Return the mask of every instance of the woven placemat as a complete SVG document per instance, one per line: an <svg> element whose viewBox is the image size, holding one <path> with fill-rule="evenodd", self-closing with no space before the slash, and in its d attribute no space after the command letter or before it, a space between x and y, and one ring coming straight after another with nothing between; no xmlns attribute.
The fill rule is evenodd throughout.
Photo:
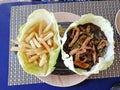
<svg viewBox="0 0 120 90"><path fill-rule="evenodd" d="M18 32L19 26L25 23L28 16L28 15L36 9L38 9L42 8L46 9L51 12L69 12L74 13L78 15L80 15L88 13L92 13L98 15L100 15L108 19L111 23L114 29L114 33L115 45L115 59L113 64L109 69L102 71L98 74L97 75L93 75L88 79L102 78L115 77L119 77L120 75L120 46L119 48L120 42L120 36L118 36L118 35L115 28L114 21L116 13L119 9L120 8L120 4L119 0L114 0L116 1L101 1L83 2L75 2L63 3L47 4L43 4L29 5L17 6L13 6L11 9L10 26L10 40L12 39L16 39ZM38 79L34 76L28 74L23 71L19 63L15 52L10 52L9 50L9 69L8 74L9 72L8 79L8 84L9 86L14 85L30 84L35 83L44 83ZM10 49L14 44L10 42L9 45Z"/></svg>

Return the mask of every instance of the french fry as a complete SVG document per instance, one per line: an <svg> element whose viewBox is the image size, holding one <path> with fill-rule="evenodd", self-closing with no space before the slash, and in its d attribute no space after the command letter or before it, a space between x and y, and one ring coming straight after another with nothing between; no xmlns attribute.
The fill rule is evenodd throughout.
<svg viewBox="0 0 120 90"><path fill-rule="evenodd" d="M48 39L47 42L47 43L50 47L51 45L52 47L53 41L52 39Z"/></svg>
<svg viewBox="0 0 120 90"><path fill-rule="evenodd" d="M35 37L37 40L38 41L39 41L39 37L37 33L35 33Z"/></svg>
<svg viewBox="0 0 120 90"><path fill-rule="evenodd" d="M36 52L36 53L41 51L45 49L43 46L39 48L37 48L33 49L35 48L29 49L28 48L27 52Z"/></svg>
<svg viewBox="0 0 120 90"><path fill-rule="evenodd" d="M28 30L24 35L21 40L22 41L12 40L11 40L13 43L18 44L18 47L13 47L12 46L11 51L20 51L24 52L27 59L26 59L27 61L26 62L30 64L31 64L31 68L33 64L34 65L40 65L38 66L43 68L42 71L45 75L46 73L48 68L48 64L47 62L49 61L47 61L50 55L49 56L50 50L51 48L55 49L57 46L58 45L53 43L54 32L50 29L52 29L52 23L49 23L47 26L47 24L43 19L38 25L38 23L31 27L32 28Z"/></svg>
<svg viewBox="0 0 120 90"><path fill-rule="evenodd" d="M52 26L52 23L49 23L43 31L43 33L44 33L50 30Z"/></svg>
<svg viewBox="0 0 120 90"><path fill-rule="evenodd" d="M35 55L33 56L27 61L31 63L32 62L38 59L40 57L37 55Z"/></svg>
<svg viewBox="0 0 120 90"><path fill-rule="evenodd" d="M36 24L30 28L27 32L28 33L25 33L23 37L22 36L21 41L24 41L27 36L32 32L34 31L32 30L35 30L38 25L39 24Z"/></svg>
<svg viewBox="0 0 120 90"><path fill-rule="evenodd" d="M31 50L37 53L45 49L43 46L42 47L34 49L35 50Z"/></svg>
<svg viewBox="0 0 120 90"><path fill-rule="evenodd" d="M34 54L39 55L48 53L48 51L44 49L39 49L31 50L33 49L29 50L31 49L27 50L26 54L27 53L29 55L36 55Z"/></svg>
<svg viewBox="0 0 120 90"><path fill-rule="evenodd" d="M43 39L45 41L46 41L55 35L53 34L55 33L51 32L47 34Z"/></svg>
<svg viewBox="0 0 120 90"><path fill-rule="evenodd" d="M39 36L40 36L43 30L42 25L43 27L43 23L40 23L39 26L39 32L38 30Z"/></svg>
<svg viewBox="0 0 120 90"><path fill-rule="evenodd" d="M39 41L39 38L37 33L35 33L35 38L36 38L40 45L40 48L42 46Z"/></svg>
<svg viewBox="0 0 120 90"><path fill-rule="evenodd" d="M39 42L43 44L43 45L48 51L49 52L50 52L50 48L49 47L46 43L42 38L39 38Z"/></svg>
<svg viewBox="0 0 120 90"><path fill-rule="evenodd" d="M36 32L32 32L29 36L26 37L25 41L28 42L34 37L35 33Z"/></svg>
<svg viewBox="0 0 120 90"><path fill-rule="evenodd" d="M48 31L46 32L41 34L40 37L40 38L44 38L46 36L53 31Z"/></svg>
<svg viewBox="0 0 120 90"><path fill-rule="evenodd" d="M31 56L36 54L36 53L32 51L30 52L26 52L27 55Z"/></svg>
<svg viewBox="0 0 120 90"><path fill-rule="evenodd" d="M29 42L33 49L34 48L35 50L36 47L33 41L34 40L30 40L30 42Z"/></svg>
<svg viewBox="0 0 120 90"><path fill-rule="evenodd" d="M47 55L45 54L44 53L41 57L39 64L40 68L41 67L45 64L47 63Z"/></svg>
<svg viewBox="0 0 120 90"><path fill-rule="evenodd" d="M42 20L39 25L39 29L38 32L39 36L40 36L46 26L46 22L43 20Z"/></svg>
<svg viewBox="0 0 120 90"><path fill-rule="evenodd" d="M28 44L27 44L24 42L20 42L16 40L11 40L11 42L12 42L19 45L20 47L27 48L33 48Z"/></svg>
<svg viewBox="0 0 120 90"><path fill-rule="evenodd" d="M33 48L28 44L21 44L20 47L25 48Z"/></svg>
<svg viewBox="0 0 120 90"><path fill-rule="evenodd" d="M22 43L16 40L12 40L10 41L16 44L20 44Z"/></svg>
<svg viewBox="0 0 120 90"><path fill-rule="evenodd" d="M20 51L25 52L28 51L24 48L18 47L13 47L9 50L12 51Z"/></svg>
<svg viewBox="0 0 120 90"><path fill-rule="evenodd" d="M37 48L41 47L40 43L34 38L32 39L34 43Z"/></svg>
<svg viewBox="0 0 120 90"><path fill-rule="evenodd" d="M36 52L37 55L47 54L49 52L46 50L41 50L40 52Z"/></svg>

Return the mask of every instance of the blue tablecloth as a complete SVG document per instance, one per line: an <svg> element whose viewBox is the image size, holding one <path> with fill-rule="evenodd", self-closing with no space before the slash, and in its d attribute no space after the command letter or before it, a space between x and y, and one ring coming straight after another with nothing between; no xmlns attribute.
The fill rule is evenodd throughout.
<svg viewBox="0 0 120 90"><path fill-rule="evenodd" d="M52 89L61 90L69 90L67 89L72 90L110 90L110 89L114 83L120 81L120 77L114 78L99 79L91 80L87 80L77 85L71 87L65 88L61 88L48 85L44 83L40 84L39 83L37 84L24 85L14 86L8 86L8 64L9 58L8 60L9 52L9 36L10 28L9 30L10 26L10 10L11 6L21 5L36 4L40 3L41 4L40 2L23 2L25 3L21 2L23 3L15 3L1 4L0 7L0 90L41 90L45 89L45 90L49 89L54 90Z"/></svg>

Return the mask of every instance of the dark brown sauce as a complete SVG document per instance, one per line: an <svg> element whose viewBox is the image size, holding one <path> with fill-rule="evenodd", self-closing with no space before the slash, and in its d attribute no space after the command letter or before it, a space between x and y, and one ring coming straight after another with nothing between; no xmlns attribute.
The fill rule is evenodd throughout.
<svg viewBox="0 0 120 90"><path fill-rule="evenodd" d="M84 30L80 31L80 34L78 39L75 44L71 47L68 47L69 44L72 40L71 36L72 34L73 29L69 30L67 33L67 39L64 45L63 44L63 49L68 55L70 51L82 45L82 44L85 40L85 39L91 35L92 34L94 34L94 36L92 40L89 44L89 46L90 46L94 45L96 50L97 55L97 59L95 64L93 61L92 59L91 61L91 59L86 61L85 63L87 63L91 66L90 67L85 69L86 70L90 70L92 66L96 64L98 61L99 63L98 58L98 57L103 56L106 52L106 46L103 48L98 50L97 47L100 41L104 39L105 40L107 41L107 39L104 33L101 29L101 28L94 24L90 23L87 23L83 25L78 25L77 28L78 28L82 27L83 29ZM90 55L91 50L87 50L87 52L85 53L88 58L88 59L91 58L91 53ZM81 59L79 60L84 60L84 54L81 54L79 58ZM86 28L89 26L88 25L90 26L90 31L86 31L88 30ZM75 55L73 55L73 59L75 59ZM77 66L75 65L75 67L79 67Z"/></svg>

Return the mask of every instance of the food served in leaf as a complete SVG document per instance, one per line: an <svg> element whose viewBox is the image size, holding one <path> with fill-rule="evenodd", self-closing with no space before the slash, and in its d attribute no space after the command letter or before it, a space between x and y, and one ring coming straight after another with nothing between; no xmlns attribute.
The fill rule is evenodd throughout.
<svg viewBox="0 0 120 90"><path fill-rule="evenodd" d="M96 16L92 14L86 14L81 17L80 20L73 23L69 26L65 33L63 38L62 39L62 57L66 66L70 69L79 74L80 75L84 75L88 76L92 74L97 73L101 70L103 70L110 66L113 62L114 56L114 45L113 34L113 30L108 20L107 20L100 16Z"/></svg>
<svg viewBox="0 0 120 90"><path fill-rule="evenodd" d="M17 40L10 40L14 43L18 45L19 46L13 46L11 49L11 51L18 51L17 54L19 61L23 69L28 73L38 76L46 76L50 74L55 68L54 66L55 66L59 53L60 49L60 42L57 22L53 14L54 13L50 13L44 9L37 9L39 10L35 10L32 14L29 15L26 23L20 27L19 34Z"/></svg>

